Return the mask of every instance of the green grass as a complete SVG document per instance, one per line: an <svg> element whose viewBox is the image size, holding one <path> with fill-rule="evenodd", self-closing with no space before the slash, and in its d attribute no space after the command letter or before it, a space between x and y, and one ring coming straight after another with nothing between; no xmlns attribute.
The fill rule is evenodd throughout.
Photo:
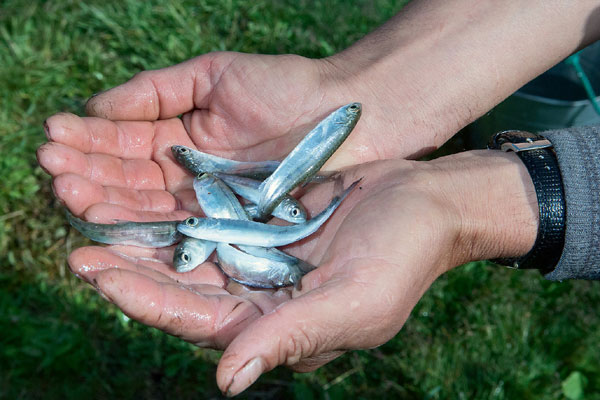
<svg viewBox="0 0 600 400"><path fill-rule="evenodd" d="M219 398L214 376L219 353L201 349L129 320L68 272L66 255L85 242L69 228L51 192L49 178L37 167L34 151L45 140L41 124L46 117L61 110L82 114L84 102L92 93L114 86L140 70L166 66L212 50L300 54L312 57L327 56L347 46L398 11L404 1L382 0L340 1L212 0L190 1L68 1L3 0L0 9L0 201L0 398ZM596 343L600 342L599 289L597 282L548 283L535 272L515 272L484 263L473 263L450 272L435 283L416 308L402 331L390 343L373 350L350 353L312 374L295 374L281 367L263 377L244 396L248 398L359 398L558 399L584 388L586 398L600 398L600 358Z"/></svg>

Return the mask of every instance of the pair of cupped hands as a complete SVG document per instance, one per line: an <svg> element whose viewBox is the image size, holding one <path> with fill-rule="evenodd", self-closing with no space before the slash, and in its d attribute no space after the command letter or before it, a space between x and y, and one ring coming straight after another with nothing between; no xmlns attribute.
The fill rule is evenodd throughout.
<svg viewBox="0 0 600 400"><path fill-rule="evenodd" d="M268 56L213 52L165 69L142 72L124 84L92 97L86 105L87 118L61 112L47 119L44 128L49 141L38 149L38 162L53 178L54 193L74 214L92 222L178 220L201 213L193 195L192 176L171 157L171 145L183 145L235 160L281 160L313 126L337 107L354 101L363 102L363 116L353 132L324 168L341 171L344 188L360 177L364 179L320 230L303 241L284 247L286 251L319 267L303 277L301 289L254 290L229 281L211 261L185 274L176 273L171 265L173 248L152 249L118 246L78 248L68 257L71 270L132 318L199 346L225 350L217 368L217 382L223 392L232 396L244 390L263 373L283 363L298 371L314 370L348 350L370 348L385 343L400 330L419 298L439 275L459 262L451 257L455 236L452 218L432 181L438 169L425 162L406 161L401 158L423 153L428 138L411 137L411 132L397 131L402 114L380 98L375 87L353 79L327 60L311 60L295 56ZM312 216L321 211L340 188L333 182L310 186L300 199Z"/></svg>

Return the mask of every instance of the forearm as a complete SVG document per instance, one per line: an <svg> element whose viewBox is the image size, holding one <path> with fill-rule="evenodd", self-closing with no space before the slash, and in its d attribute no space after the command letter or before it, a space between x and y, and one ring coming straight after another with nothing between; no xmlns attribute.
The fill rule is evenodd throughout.
<svg viewBox="0 0 600 400"><path fill-rule="evenodd" d="M456 1L432 0L412 1L403 11L381 27L346 50L328 59L333 66L335 80L343 81L342 86L351 88L365 104L365 110L369 110L369 103L376 103L381 118L397 116L392 122L397 132L412 132L408 135L385 137L385 144L379 151L385 158L398 157L417 157L439 146L461 128L483 114L521 86L576 50L600 37L600 1L569 2L560 0L515 0L498 2L469 0Z"/></svg>

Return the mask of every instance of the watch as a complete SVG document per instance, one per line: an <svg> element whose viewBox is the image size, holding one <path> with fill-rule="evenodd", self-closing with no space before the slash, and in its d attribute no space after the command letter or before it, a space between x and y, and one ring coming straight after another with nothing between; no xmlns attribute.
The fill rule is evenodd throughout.
<svg viewBox="0 0 600 400"><path fill-rule="evenodd" d="M491 260L499 264L519 269L538 269L545 274L554 270L561 256L564 245L566 226L566 208L564 190L557 159L551 142L542 136L524 131L505 131L495 134L489 141L488 148L515 152L527 168L535 188L539 211L539 221L537 237L533 247L526 255L516 258L503 258Z"/></svg>

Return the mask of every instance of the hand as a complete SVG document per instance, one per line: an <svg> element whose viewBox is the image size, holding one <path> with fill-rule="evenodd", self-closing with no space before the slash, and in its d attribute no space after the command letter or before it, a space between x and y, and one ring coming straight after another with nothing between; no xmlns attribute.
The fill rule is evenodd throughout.
<svg viewBox="0 0 600 400"><path fill-rule="evenodd" d="M226 285L226 280L214 265L207 264L188 274L176 274L167 265L170 255L169 250L149 250L119 247L79 249L71 255L69 262L73 272L95 285L100 292L132 318L202 346L226 349L218 366L217 379L222 390L231 395L241 392L264 372L282 363L300 371L312 370L342 354L344 350L374 347L384 343L397 333L420 297L433 281L447 269L472 259L526 252L536 238L535 219L524 168L514 156L496 152L486 152L486 156L449 157L428 163L396 161L374 163L343 172L344 187L362 175L361 189L355 189L320 231L285 250L320 267L302 279L302 291L256 291L234 284ZM330 199L333 191L331 184L318 186L301 200L313 213L321 210ZM495 214L479 208L490 194L504 201ZM508 178L509 185L485 190L491 177ZM525 232L507 234L514 226L525 227ZM511 210L514 220L506 222L506 209ZM505 230L499 235L497 231L500 226Z"/></svg>
<svg viewBox="0 0 600 400"><path fill-rule="evenodd" d="M356 100L364 102L365 111L356 128L326 166L330 169L397 155L387 152L391 140L385 136L398 136L397 114L383 110L378 100L356 80L343 79L339 68L324 60L311 60L297 56L271 56L230 53L211 53L162 70L142 72L126 83L92 98L87 105L88 115L97 116L83 118L63 113L52 116L44 123L49 142L38 149L39 164L54 177L53 187L57 196L77 215L85 214L86 218L98 221L109 219L150 220L158 218L182 218L181 209L193 210L194 195L186 189L190 178L173 160L169 147L175 144L191 146L213 154L241 160L262 160L283 158L300 139L321 119L340 105ZM402 146L402 156L418 150L418 144ZM373 141L372 132L378 132L378 139Z"/></svg>
<svg viewBox="0 0 600 400"><path fill-rule="evenodd" d="M378 159L404 157L423 152L423 142L410 129L409 112L397 113L392 102L377 89L386 83L369 83L366 78L349 76L330 59L314 60L292 55L274 56L220 52L207 54L161 70L141 72L126 83L91 98L86 107L89 116L106 118L117 122L111 123L93 118L78 118L71 114L57 114L46 121L47 133L51 142L60 143L87 154L102 153L125 159L150 159L158 162L166 142L191 145L210 153L241 160L282 159L306 133L334 109L353 101L362 101L365 112L354 132L326 165L326 169L336 169ZM99 137L109 135L114 140Z"/></svg>
<svg viewBox="0 0 600 400"><path fill-rule="evenodd" d="M435 204L428 208L428 194L415 191L400 192L410 167L409 162L388 162L349 171L344 174L344 187L363 175L361 185L352 192L318 234L287 248L289 252L320 267L304 279L302 292L291 293L288 289L274 291L249 290L237 284L228 284L214 264L208 263L189 273L177 275L168 264L172 253L167 249L142 249L118 246L104 248L92 247L77 249L68 259L74 273L94 285L106 297L132 318L204 347L227 349L219 367L219 383L223 391L235 394L251 383L248 376L238 375L232 383L232 377L247 360L239 360L251 351L262 357L259 370L251 370L255 376L280 364L287 364L298 370L313 369L338 356L343 350L376 346L390 339L399 329L420 296L446 266L440 255L452 252L436 245L439 231L453 222ZM302 199L313 215L323 209L340 185L319 185ZM398 215L390 224L389 215ZM412 223L414 217L421 225ZM445 241L449 232L443 231Z"/></svg>

